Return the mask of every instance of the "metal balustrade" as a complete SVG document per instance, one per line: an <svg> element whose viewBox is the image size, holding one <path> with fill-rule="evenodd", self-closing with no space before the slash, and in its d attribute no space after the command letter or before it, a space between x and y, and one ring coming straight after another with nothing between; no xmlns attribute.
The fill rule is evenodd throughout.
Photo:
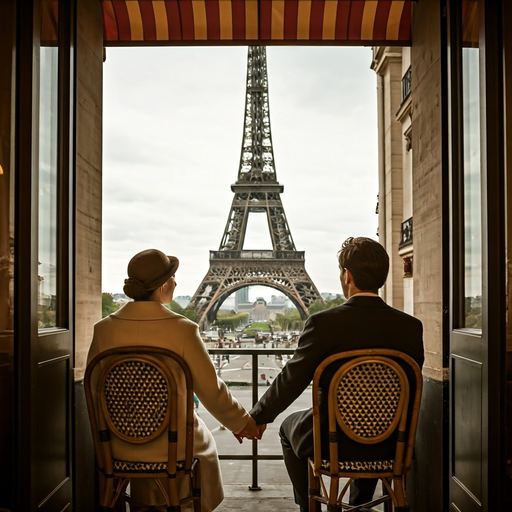
<svg viewBox="0 0 512 512"><path fill-rule="evenodd" d="M210 251L210 260L235 259L233 260L255 259L282 260L280 259L291 260L289 259L298 260L305 260L304 251L291 251L279 250L275 251L271 250L244 250L240 251L232 250L223 250L221 251Z"/></svg>
<svg viewBox="0 0 512 512"><path fill-rule="evenodd" d="M209 355L242 355L251 356L251 367L252 405L254 406L258 400L258 357L270 355L293 355L296 349L276 348L208 348ZM219 460L252 460L252 485L248 488L254 491L262 489L258 483L258 462L261 460L283 460L282 454L259 455L258 450L258 440L252 440L252 455L231 455L219 454Z"/></svg>
<svg viewBox="0 0 512 512"><path fill-rule="evenodd" d="M401 228L401 234L400 238L399 249L411 245L413 242L413 217L411 217L403 222L402 221Z"/></svg>
<svg viewBox="0 0 512 512"><path fill-rule="evenodd" d="M412 79L411 66L410 66L402 78L401 85L401 93L402 91L401 102L403 103L408 98L411 93L412 87Z"/></svg>

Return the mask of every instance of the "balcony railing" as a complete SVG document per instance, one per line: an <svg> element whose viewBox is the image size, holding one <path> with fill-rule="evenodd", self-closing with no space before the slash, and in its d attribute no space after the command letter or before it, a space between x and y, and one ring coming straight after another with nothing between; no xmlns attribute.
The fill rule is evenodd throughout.
<svg viewBox="0 0 512 512"><path fill-rule="evenodd" d="M412 217L401 223L401 237L399 245L399 250L413 243L413 219Z"/></svg>
<svg viewBox="0 0 512 512"><path fill-rule="evenodd" d="M410 66L402 78L402 90L401 103L402 103L408 98L411 93L412 84L411 75L411 68Z"/></svg>
<svg viewBox="0 0 512 512"><path fill-rule="evenodd" d="M292 355L295 351L294 349L276 348L208 348L209 355L243 355L251 357L251 369L252 403L253 407L258 402L258 370L258 357L272 355ZM258 441L252 440L252 454L248 455L224 454L219 454L219 460L252 460L252 485L248 488L251 490L261 490L258 481L258 462L262 460L283 460L282 454L270 454L262 455L258 453Z"/></svg>

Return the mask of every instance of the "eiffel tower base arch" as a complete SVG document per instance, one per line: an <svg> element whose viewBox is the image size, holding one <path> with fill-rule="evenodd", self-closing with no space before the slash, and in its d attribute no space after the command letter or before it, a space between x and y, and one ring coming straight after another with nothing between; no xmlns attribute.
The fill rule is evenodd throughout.
<svg viewBox="0 0 512 512"><path fill-rule="evenodd" d="M276 255L274 251L235 251L239 253L226 260L227 252L217 251L210 256L210 268L193 297L188 307L194 309L198 314L198 324L203 330L213 322L220 306L228 296L240 288L252 285L259 285L271 287L281 292L289 298L297 308L302 318L307 318L310 306L322 298L305 269L305 261L301 252L289 250L289 254ZM275 256L288 256L288 258L280 258Z"/></svg>

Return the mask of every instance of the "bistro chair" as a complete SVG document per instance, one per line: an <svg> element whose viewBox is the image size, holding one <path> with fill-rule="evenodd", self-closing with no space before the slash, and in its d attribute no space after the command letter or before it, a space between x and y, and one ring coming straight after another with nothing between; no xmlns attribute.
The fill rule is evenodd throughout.
<svg viewBox="0 0 512 512"><path fill-rule="evenodd" d="M319 512L323 503L330 512L370 510L379 503L385 503L386 511L406 512L410 510L406 498L405 477L411 467L422 391L422 377L420 368L411 357L399 351L383 349L350 350L328 357L316 370L313 382L313 414L314 456L308 460L309 480L309 512ZM342 501L354 478L379 478L388 494L362 505L351 506ZM321 430L319 395L319 384L328 367L334 374L330 381L327 403L328 439L321 439L327 432ZM376 445L387 440L385 455L373 460ZM361 453L360 457L344 458L344 446L351 445L351 453ZM346 484L339 493L339 478L349 478Z"/></svg>
<svg viewBox="0 0 512 512"><path fill-rule="evenodd" d="M145 506L130 499L125 492L130 479L152 478L164 496L168 512L180 512L183 504L192 501L195 512L201 512L199 460L193 458L193 441L194 429L192 375L186 362L176 353L163 348L140 346L108 349L95 357L87 367L85 377L85 390L93 437L97 466L99 471L100 511L104 512L117 510L120 503L126 502L142 506L141 510L155 510L150 506ZM153 461L127 460L117 454L111 439L116 438L132 445L142 445L158 439L163 435L167 449L165 460ZM178 417L177 388L176 379L169 366L170 360L176 361L183 372L186 382L186 418ZM177 460L178 448L178 424L185 426L185 460ZM190 493L180 500L178 492L178 481L181 477L188 479ZM166 486L158 479L166 479ZM96 368L95 377L91 378Z"/></svg>

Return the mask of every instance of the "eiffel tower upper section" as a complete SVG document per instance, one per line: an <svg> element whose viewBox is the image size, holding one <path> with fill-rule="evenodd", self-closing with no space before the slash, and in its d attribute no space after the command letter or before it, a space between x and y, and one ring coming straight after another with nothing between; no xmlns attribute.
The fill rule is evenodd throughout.
<svg viewBox="0 0 512 512"><path fill-rule="evenodd" d="M242 251L247 225L249 212L267 212L273 251L296 251L280 197L284 187L277 180L271 133L266 55L266 48L261 46L250 46L248 52L248 59L244 126L241 155L237 182L230 187L235 194L230 214L219 249L220 251L235 250Z"/></svg>
<svg viewBox="0 0 512 512"><path fill-rule="evenodd" d="M269 286L284 293L295 305L303 318L307 316L310 306L317 301L323 300L306 271L304 251L297 251L290 232L280 195L284 187L277 182L270 124L266 55L266 47L252 46L248 50L248 62L244 128L240 164L236 183L231 186L234 196L219 250L210 252L210 267L188 306L199 313L198 323L203 326L215 319L216 312L224 300L237 289L252 285ZM257 212L265 213L272 243L272 250L243 250L249 214Z"/></svg>

